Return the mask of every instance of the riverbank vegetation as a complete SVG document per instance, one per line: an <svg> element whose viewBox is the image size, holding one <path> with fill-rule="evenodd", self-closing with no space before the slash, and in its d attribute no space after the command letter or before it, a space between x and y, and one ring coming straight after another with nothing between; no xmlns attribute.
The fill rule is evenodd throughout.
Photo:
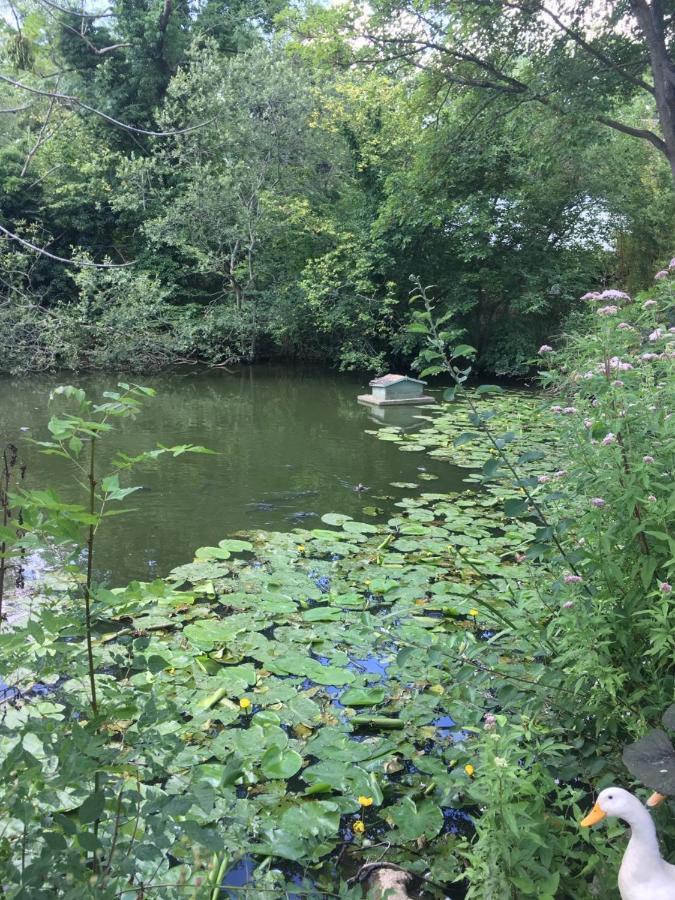
<svg viewBox="0 0 675 900"><path fill-rule="evenodd" d="M320 359L341 367L376 370L412 363L422 340L409 332L409 275L436 286L436 298L458 335L477 348L476 366L489 373L524 374L537 347L579 310L583 291L610 285L640 291L669 259L674 230L672 85L662 73L672 71L673 22L656 3L600 11L590 2L550 9L541 3L438 3L423 11L414 3L286 7L281 0L253 4L113 3L109 10L77 8L44 0L10 0L0 31L0 369L15 372L67 369L155 370L188 360L220 365L271 358Z"/></svg>
<svg viewBox="0 0 675 900"><path fill-rule="evenodd" d="M97 532L133 489L128 472L139 461L117 453L111 473L98 470L95 443L116 440L112 424L152 401L147 390L126 384L96 400L68 387L54 393L50 440L41 447L84 475L82 504L63 504L53 490L25 490L13 468L9 518L1 531L7 560L20 565L22 548L60 550L61 564L36 597L26 622L0 632L6 683L0 721L0 868L5 897L163 897L363 896L362 863L374 859L410 872L412 896L487 898L612 898L623 841L579 831L578 820L597 790L616 781L640 791L621 762L624 747L657 725L673 698L672 584L673 375L675 262L650 292L632 298L621 290L590 294L572 332L539 348L544 394L463 387L476 348L447 342L431 290L420 284L410 327L425 341L424 364L453 383L444 402L413 435L388 427L373 434L409 453L429 454L467 468L467 490L448 494L441 480L397 485L402 495L388 519L364 504L363 522L332 510L318 528L281 533L247 532L202 549L165 579L111 590L91 579ZM150 449L143 459L202 451L201 447ZM668 851L675 837L667 813L658 822Z"/></svg>

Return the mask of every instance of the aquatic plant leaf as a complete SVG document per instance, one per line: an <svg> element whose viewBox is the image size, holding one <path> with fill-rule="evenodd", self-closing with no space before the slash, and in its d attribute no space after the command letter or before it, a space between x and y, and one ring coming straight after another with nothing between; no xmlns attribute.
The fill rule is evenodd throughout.
<svg viewBox="0 0 675 900"><path fill-rule="evenodd" d="M625 747L622 756L623 762L631 773L640 781L655 791L667 795L675 795L675 750L671 741L667 734L660 729L655 729L639 740Z"/></svg>
<svg viewBox="0 0 675 900"><path fill-rule="evenodd" d="M222 549L227 551L236 552L234 553L249 551L253 550L253 546L249 541L230 539L226 539L218 542L218 546Z"/></svg>
<svg viewBox="0 0 675 900"><path fill-rule="evenodd" d="M283 748L273 745L264 754L261 761L261 768L266 777L273 779L286 779L290 778L298 772L302 766L303 761L301 755L294 750L287 748Z"/></svg>
<svg viewBox="0 0 675 900"><path fill-rule="evenodd" d="M675 704L673 704L664 712L662 719L662 723L665 729L669 731L675 731Z"/></svg>
<svg viewBox="0 0 675 900"><path fill-rule="evenodd" d="M370 688L353 688L349 689L342 694L339 701L345 706L356 707L366 707L378 705L384 702L386 695L385 689L380 687L374 687Z"/></svg>
<svg viewBox="0 0 675 900"><path fill-rule="evenodd" d="M230 555L229 551L220 547L207 547L198 548L195 552L195 560L210 559L229 559Z"/></svg>
<svg viewBox="0 0 675 900"><path fill-rule="evenodd" d="M406 796L396 806L387 808L383 812L385 819L396 827L396 831L387 837L394 843L403 843L417 840L422 837L431 840L438 834L443 826L444 819L441 809L430 800L425 800L417 805L410 796Z"/></svg>
<svg viewBox="0 0 675 900"><path fill-rule="evenodd" d="M347 515L334 513L328 513L321 516L321 521L326 524L340 527L346 522L351 520L353 518Z"/></svg>

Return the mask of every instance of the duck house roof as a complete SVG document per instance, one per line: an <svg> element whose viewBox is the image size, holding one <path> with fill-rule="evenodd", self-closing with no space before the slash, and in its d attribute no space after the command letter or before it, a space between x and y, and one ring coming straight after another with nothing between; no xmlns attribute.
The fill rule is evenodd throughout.
<svg viewBox="0 0 675 900"><path fill-rule="evenodd" d="M370 381L369 384L372 387L385 387L404 382L410 382L423 385L427 383L424 381L406 376L395 374L388 374Z"/></svg>

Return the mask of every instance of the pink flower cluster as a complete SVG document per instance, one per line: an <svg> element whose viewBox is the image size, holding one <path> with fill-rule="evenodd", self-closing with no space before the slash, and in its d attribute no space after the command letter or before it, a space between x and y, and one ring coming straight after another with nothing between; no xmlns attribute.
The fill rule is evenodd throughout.
<svg viewBox="0 0 675 900"><path fill-rule="evenodd" d="M590 500L591 505L597 508L602 508L606 505L606 501L602 498L596 497Z"/></svg>
<svg viewBox="0 0 675 900"><path fill-rule="evenodd" d="M591 301L609 300L630 302L631 298L630 295L625 292L613 289L608 289L601 292L596 292L594 291L588 292L581 297L582 300Z"/></svg>
<svg viewBox="0 0 675 900"><path fill-rule="evenodd" d="M609 359L609 368L614 370L623 371L628 371L633 369L632 364L625 362L621 361L618 357L615 356ZM601 371L603 368L602 363L600 367Z"/></svg>
<svg viewBox="0 0 675 900"><path fill-rule="evenodd" d="M646 455L642 457L643 461L643 462L649 464L654 463L654 457L650 455Z"/></svg>
<svg viewBox="0 0 675 900"><path fill-rule="evenodd" d="M656 300L651 299L646 301L645 301L642 306L643 309L648 309L654 307L658 305Z"/></svg>
<svg viewBox="0 0 675 900"><path fill-rule="evenodd" d="M664 332L663 328L657 328L650 334L648 338L650 342L655 342L663 336Z"/></svg>
<svg viewBox="0 0 675 900"><path fill-rule="evenodd" d="M564 577L564 582L567 584L574 584L581 583L583 580L581 576L574 574L565 574Z"/></svg>
<svg viewBox="0 0 675 900"><path fill-rule="evenodd" d="M539 348L538 352L540 355L544 355L553 352L553 348L549 345L545 344Z"/></svg>
<svg viewBox="0 0 675 900"><path fill-rule="evenodd" d="M488 712L484 716L484 729L487 731L493 731L496 727L496 718L493 714Z"/></svg>
<svg viewBox="0 0 675 900"><path fill-rule="evenodd" d="M601 442L602 446L607 446L616 443L616 436L610 432L605 437Z"/></svg>
<svg viewBox="0 0 675 900"><path fill-rule="evenodd" d="M607 305L597 310L597 315L603 316L616 315L618 311L618 307L614 305Z"/></svg>
<svg viewBox="0 0 675 900"><path fill-rule="evenodd" d="M666 582L660 582L659 585L659 590L663 593L669 593L672 591L672 587L670 583Z"/></svg>

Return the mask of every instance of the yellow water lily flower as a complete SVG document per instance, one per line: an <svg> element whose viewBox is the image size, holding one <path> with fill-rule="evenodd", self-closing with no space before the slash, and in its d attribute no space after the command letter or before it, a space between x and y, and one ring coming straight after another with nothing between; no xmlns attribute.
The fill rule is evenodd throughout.
<svg viewBox="0 0 675 900"><path fill-rule="evenodd" d="M244 697L239 700L239 705L241 709L245 710L251 707L252 704L250 699Z"/></svg>
<svg viewBox="0 0 675 900"><path fill-rule="evenodd" d="M372 797L362 795L357 798L359 803L363 807L368 807L372 805L374 801Z"/></svg>
<svg viewBox="0 0 675 900"><path fill-rule="evenodd" d="M365 831L365 824L360 820L356 820L352 825L352 829L355 834L363 834Z"/></svg>
<svg viewBox="0 0 675 900"><path fill-rule="evenodd" d="M464 766L464 769L466 773L469 777L472 777L475 771L474 765L468 764Z"/></svg>
<svg viewBox="0 0 675 900"><path fill-rule="evenodd" d="M473 608L468 611L469 616L476 617L479 615L479 610Z"/></svg>
<svg viewBox="0 0 675 900"><path fill-rule="evenodd" d="M301 545L297 545L297 551L301 553L304 553L306 548L304 544L303 546L301 543Z"/></svg>

